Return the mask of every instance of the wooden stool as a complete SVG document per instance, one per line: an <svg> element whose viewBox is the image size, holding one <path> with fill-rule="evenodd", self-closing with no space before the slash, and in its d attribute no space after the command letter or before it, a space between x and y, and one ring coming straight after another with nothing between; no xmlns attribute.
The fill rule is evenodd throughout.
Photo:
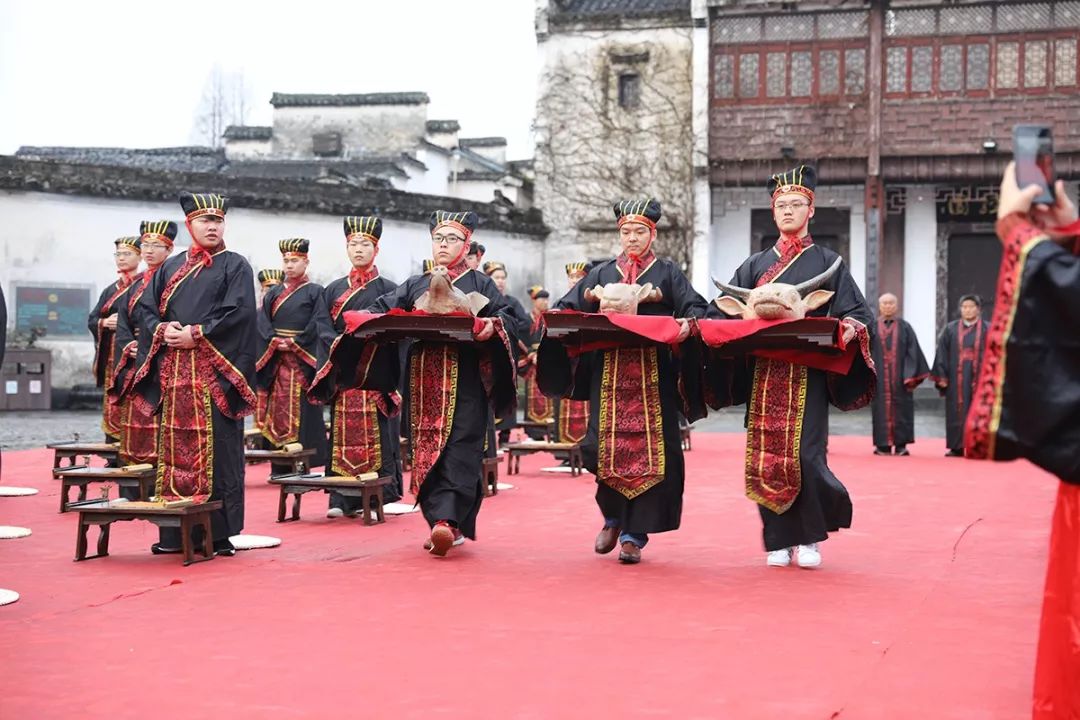
<svg viewBox="0 0 1080 720"><path fill-rule="evenodd" d="M250 428L245 430L244 435L244 442L245 450L256 450L261 449L264 439L261 430L257 428Z"/></svg>
<svg viewBox="0 0 1080 720"><path fill-rule="evenodd" d="M119 443L90 443L75 441L48 443L46 448L54 450L54 478L58 477L56 472L65 467L76 467L76 456L85 456L82 465L89 466L89 456L101 457L107 463L114 463L118 461ZM67 460L67 465L63 464L63 460Z"/></svg>
<svg viewBox="0 0 1080 720"><path fill-rule="evenodd" d="M176 527L180 528L184 566L214 558L210 513L221 509L222 501L218 500L173 507L148 503L115 500L94 502L73 506L71 510L78 510L79 516L76 544L75 562L107 556L111 523L119 521L146 520L160 527ZM203 526L202 558L196 559L191 541L191 529ZM96 554L87 556L88 532L91 525L100 526Z"/></svg>
<svg viewBox="0 0 1080 720"><path fill-rule="evenodd" d="M681 446L684 451L692 451L691 434L691 426L688 425L680 427Z"/></svg>
<svg viewBox="0 0 1080 720"><path fill-rule="evenodd" d="M482 475L484 496L489 497L498 494L498 469L500 462L500 458L496 457L484 457L482 463Z"/></svg>
<svg viewBox="0 0 1080 720"><path fill-rule="evenodd" d="M263 450L245 449L245 460L248 464L268 461L272 463L291 464L293 473L299 475L307 471L309 459L316 453L315 449L301 449L295 450Z"/></svg>
<svg viewBox="0 0 1080 720"><path fill-rule="evenodd" d="M522 455L538 452L549 452L553 453L562 452L568 453L569 457L572 476L578 476L582 474L583 460L579 443L571 443L536 441L522 441L508 444L504 447L507 452L507 474L511 475L520 473L520 459Z"/></svg>
<svg viewBox="0 0 1080 720"><path fill-rule="evenodd" d="M401 437L400 442L399 449L402 465L404 471L411 471L412 467L412 462L410 442L408 438Z"/></svg>
<svg viewBox="0 0 1080 720"><path fill-rule="evenodd" d="M321 476L311 477L300 475L273 476L267 481L271 484L280 486L277 522L286 522L286 508L288 496L293 495L293 505L290 520L297 521L300 517L301 496L309 491L319 490L329 493L333 491L347 497L360 497L362 504L364 525L379 524L385 522L383 489L393 481L390 476L378 476L372 473L361 477L339 476ZM373 519L371 504L375 499L375 518Z"/></svg>
<svg viewBox="0 0 1080 720"><path fill-rule="evenodd" d="M68 511L70 488L78 487L78 502L87 501L87 486L92 483L113 483L120 487L138 488L140 501L148 501L154 492L156 473L154 467L129 468L90 467L84 466L71 466L62 468L53 468L54 479L60 479L62 483L60 498L59 513Z"/></svg>

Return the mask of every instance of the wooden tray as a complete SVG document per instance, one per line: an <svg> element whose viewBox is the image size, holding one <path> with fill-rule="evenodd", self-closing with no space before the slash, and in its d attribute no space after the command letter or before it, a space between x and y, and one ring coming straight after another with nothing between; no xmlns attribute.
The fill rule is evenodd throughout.
<svg viewBox="0 0 1080 720"><path fill-rule="evenodd" d="M656 341L625 329L613 323L608 315L600 314L569 312L549 312L543 314L547 336L560 341L568 347L601 343L611 346L636 346L658 344Z"/></svg>
<svg viewBox="0 0 1080 720"><path fill-rule="evenodd" d="M749 336L727 342L717 348L721 355L738 355L763 350L787 350L816 353L835 356L841 355L844 351L838 346L839 332L839 321L835 318L806 318L799 320L763 328ZM697 321L704 328L713 323L739 322L734 320L703 320Z"/></svg>
<svg viewBox="0 0 1080 720"><path fill-rule="evenodd" d="M368 321L354 331L353 336L362 339L385 341L410 340L423 340L441 342L474 342L473 331L474 317L461 315L431 315L385 314Z"/></svg>

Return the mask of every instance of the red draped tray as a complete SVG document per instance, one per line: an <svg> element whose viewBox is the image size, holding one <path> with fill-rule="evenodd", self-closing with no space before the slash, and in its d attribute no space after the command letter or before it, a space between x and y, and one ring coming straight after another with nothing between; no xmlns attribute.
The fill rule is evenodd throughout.
<svg viewBox="0 0 1080 720"><path fill-rule="evenodd" d="M346 331L361 339L385 341L412 340L423 340L441 342L473 342L474 317L462 314L444 315L432 315L421 312L410 312L399 310L393 310L385 314L374 314L357 311L348 311L344 314L346 325Z"/></svg>
<svg viewBox="0 0 1080 720"><path fill-rule="evenodd" d="M543 316L547 336L560 341L571 351L585 351L657 343L674 343L680 329L678 321L668 316L583 313L575 311L548 311Z"/></svg>
<svg viewBox="0 0 1080 720"><path fill-rule="evenodd" d="M843 374L849 371L858 343L844 347L839 319L833 318L805 318L797 320L711 320L703 319L698 321L702 339L706 345L717 349L721 357L749 354L783 360Z"/></svg>

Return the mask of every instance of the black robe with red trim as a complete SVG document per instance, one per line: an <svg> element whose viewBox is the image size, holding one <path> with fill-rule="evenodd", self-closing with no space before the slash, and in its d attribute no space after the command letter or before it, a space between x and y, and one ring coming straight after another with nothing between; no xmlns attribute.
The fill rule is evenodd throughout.
<svg viewBox="0 0 1080 720"><path fill-rule="evenodd" d="M710 386L707 395L713 409L747 403L748 450L746 464L747 495L759 503L765 549L771 551L827 540L828 533L851 526L852 504L847 490L828 467L826 455L829 403L845 411L869 405L876 391L876 371L870 352L873 319L865 298L844 264L822 289L835 291L829 302L807 315L852 320L859 329L853 342L860 346L848 375L844 376L786 362L749 356L742 360L723 360L710 353L707 370ZM736 271L730 283L743 288L755 288L764 280L796 285L824 273L839 256L830 249L813 244L808 236L799 254L782 258L778 245L749 257ZM764 487L784 487L785 493L766 496L754 473L765 478ZM719 319L726 316L712 303L708 316ZM799 483L796 487L788 481L798 473ZM798 448L797 458L789 454L794 446ZM774 439L788 438L776 446Z"/></svg>
<svg viewBox="0 0 1080 720"><path fill-rule="evenodd" d="M95 379L96 386L104 390L102 428L108 442L114 442L119 438L120 430L119 409L109 403L108 395L113 385L113 375L118 357L115 353L115 331L106 327L104 323L108 317L116 315L121 305L127 302L128 294L137 280L128 280L122 277L105 287L88 317L88 327L95 343L95 352L92 371Z"/></svg>
<svg viewBox="0 0 1080 720"><path fill-rule="evenodd" d="M309 461L311 467L325 465L327 456L327 435L322 406L309 399L308 392L317 369L319 348L324 343L330 344L335 336L325 300L323 286L310 282L305 282L294 288L285 283L270 287L257 314L257 326L259 337L259 357L256 363L258 389L267 393L266 415L261 430L265 438L276 448L295 442L316 451ZM288 343L288 349L276 349L275 344L281 338ZM275 465L272 470L277 474L289 466Z"/></svg>
<svg viewBox="0 0 1080 720"><path fill-rule="evenodd" d="M517 341L514 345L514 357L520 374L524 369L525 358L528 354L527 345L527 338L530 328L531 318L528 312L517 298L505 293L504 298L507 308L507 312L514 322L512 330ZM508 432L517 426L517 411L518 407L515 394L515 402L512 408L500 416L495 418L495 429L500 432Z"/></svg>
<svg viewBox="0 0 1080 720"><path fill-rule="evenodd" d="M129 387L136 370L136 358L128 353L133 347L137 352L139 329L142 325L141 314L146 311L140 304L141 297L150 286L153 275L140 275L127 294L124 302L118 303L117 324L114 341L114 355L116 359L112 387L109 393L109 399L119 411L120 427L119 439L120 443L119 458L122 465L140 463L157 464L157 420L146 403L136 402ZM137 500L138 491L128 492L122 489L121 495Z"/></svg>
<svg viewBox="0 0 1080 720"><path fill-rule="evenodd" d="M243 417L254 412L255 351L256 347L254 273L244 256L223 249L212 256L210 267L192 259L185 253L171 257L154 273L150 285L139 300L138 352L132 390L157 413L160 422L156 494L165 497L223 500L223 510L211 514L212 532L216 543L241 532L244 524L244 438ZM171 322L192 326L195 345L191 350L169 348L164 341L164 329ZM179 401L195 396L195 404Z"/></svg>
<svg viewBox="0 0 1080 720"><path fill-rule="evenodd" d="M418 489L417 499L428 525L444 520L457 525L465 536L475 539L477 517L482 499L482 461L491 415L500 416L514 403L516 373L513 358L513 321L506 308L503 296L489 277L477 271L465 269L453 282L463 293L479 292L490 300L478 315L497 319L498 332L486 342L451 342L413 341L409 347L406 376L410 386L410 450L413 454L411 488ZM338 387L356 387L392 393L402 384L397 342L381 344L370 359L369 343L347 334L330 355L338 371ZM430 285L430 275L415 275L365 309L371 313L385 313L394 308L409 311ZM427 428L419 428L418 423L429 423ZM442 425L437 433L429 428Z"/></svg>
<svg viewBox="0 0 1080 720"><path fill-rule="evenodd" d="M876 447L901 447L915 442L914 425L914 389L929 376L929 367L911 325L904 320L898 318L893 320L879 320L871 345L875 365L878 371L877 389L872 405L873 441Z"/></svg>
<svg viewBox="0 0 1080 720"><path fill-rule="evenodd" d="M338 374L330 357L331 349L345 331L345 312L364 309L397 287L396 283L378 275L362 284L352 285L348 276L335 280L325 288L324 297L336 335L319 343L318 368L309 395L330 406L330 444L325 475L354 475L373 471L393 479L391 486L384 489L384 502L397 502L403 495L402 467L400 457L401 420L400 414L401 398L399 391L385 392L338 388ZM360 499L331 493L330 505L352 513L362 508ZM376 434L373 442L364 442ZM378 457L378 463L368 459Z"/></svg>
<svg viewBox="0 0 1080 720"><path fill-rule="evenodd" d="M964 426L982 363L989 323L981 318L968 325L958 319L949 323L939 337L936 354L931 372L931 379L946 400L946 447L959 452L963 447Z"/></svg>
<svg viewBox="0 0 1080 720"><path fill-rule="evenodd" d="M536 354L544 335L544 328L537 318L530 313L521 340L525 347L523 351L525 355L519 363L519 368L523 374L525 405L524 420L535 423L546 423L553 420L555 404L553 399L548 397L540 390L536 378ZM545 429L536 427L526 427L525 432L532 440L543 440L547 433Z"/></svg>
<svg viewBox="0 0 1080 720"><path fill-rule="evenodd" d="M597 477L596 502L603 518L617 520L621 531L629 533L656 533L677 530L681 523L685 470L679 423L680 411L693 420L703 418L705 411L698 385L689 381L696 377L700 362L696 340L682 343L679 356L668 345L644 344L640 347L587 352L571 360L562 344L545 337L538 351L538 381L541 389L550 396L589 401L589 421L581 449L585 467ZM706 301L694 290L683 273L668 259L656 259L637 277L638 284L650 283L662 292L662 300L638 305L638 315L664 315L677 318L702 317L706 311ZM596 265L552 309L598 313L599 303L586 300L583 292L598 285L626 282L617 258ZM619 432L622 417L634 416L634 433L625 435ZM641 381L624 385L619 381L632 373ZM622 472L637 478L631 483L620 482ZM658 407L659 416L648 414ZM640 432L641 419L647 431Z"/></svg>
<svg viewBox="0 0 1080 720"><path fill-rule="evenodd" d="M1076 634L1080 621L1080 239L1067 248L1049 239L1024 216L1015 213L997 221L997 232L1004 246L993 315L988 329L985 355L966 425L965 447L968 458L1002 460L1024 458L1060 478L1053 520L1036 666L1033 711L1034 720L1080 717L1080 637Z"/></svg>

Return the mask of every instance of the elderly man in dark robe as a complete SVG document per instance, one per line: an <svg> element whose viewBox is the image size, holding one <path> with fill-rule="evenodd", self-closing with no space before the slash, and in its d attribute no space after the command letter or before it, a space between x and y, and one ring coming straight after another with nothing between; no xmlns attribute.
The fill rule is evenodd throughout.
<svg viewBox="0 0 1080 720"><path fill-rule="evenodd" d="M748 357L743 360L710 362L710 403L715 408L746 403L747 445L745 479L747 496L759 504L768 567L787 567L794 559L801 568L817 568L822 561L819 545L832 532L851 526L852 502L846 489L829 468L826 458L829 403L845 411L869 405L877 384L870 349L872 315L858 286L836 252L814 243L808 226L814 213L816 171L805 165L772 176L768 182L774 220L781 235L773 247L750 256L737 270L729 284L745 291L772 282L818 285L833 293L830 299L807 315L839 319L845 344L858 343L858 350L849 375L841 375L774 358ZM710 316L724 316L718 309L710 308Z"/></svg>
<svg viewBox="0 0 1080 720"><path fill-rule="evenodd" d="M618 547L620 563L637 564L650 535L679 529L681 520L685 471L678 416L689 400L680 395L680 361L669 345L652 343L584 353L572 362L563 346L545 337L538 354L538 377L541 390L550 395L589 402L590 412L587 433L581 448L585 467L597 477L596 501L604 523L593 545L596 553L606 554ZM653 247L662 210L656 199L621 201L614 206L622 252L615 258L597 264L553 308L596 313L600 307L590 290L609 283L650 284L659 291L659 299L639 304L637 314L678 318L681 328L676 344L684 342L690 334L689 318L702 317L708 306L673 261L656 256Z"/></svg>
<svg viewBox="0 0 1080 720"><path fill-rule="evenodd" d="M929 376L929 368L912 326L899 316L897 296L886 292L879 298L877 328L872 344L873 358L878 371L877 389L872 406L874 455L892 455L894 448L896 456L910 456L907 445L914 443L914 390Z"/></svg>
<svg viewBox="0 0 1080 720"><path fill-rule="evenodd" d="M222 509L211 514L214 550L221 556L236 553L228 538L242 532L244 520L244 468L243 417L253 412L256 400L252 386L255 375L255 299L253 270L244 257L225 248L224 230L228 199L215 193L181 193L180 201L193 242L187 252L170 258L156 271L140 299L138 347L133 389L157 411L159 422L156 496L165 500L222 501ZM180 552L180 533L162 531L162 540L152 548L155 552Z"/></svg>
<svg viewBox="0 0 1080 720"><path fill-rule="evenodd" d="M1080 303L1080 225L1075 204L1067 197L1063 182L1056 182L1053 205L1034 205L1041 186L1017 187L1014 165L1008 165L1002 182L996 230L1004 247L993 313L987 330L985 356L967 420L965 442L967 457L1006 461L1023 457L1056 476L1058 493L1052 521L1048 566L1036 663L1033 720L1054 720L1080 717L1080 547Z"/></svg>
<svg viewBox="0 0 1080 720"><path fill-rule="evenodd" d="M946 457L962 457L964 424L969 410L982 363L989 323L981 317L982 299L976 295L970 294L962 296L959 303L960 318L949 323L939 337L936 354L931 372L931 378L939 392L946 399Z"/></svg>

